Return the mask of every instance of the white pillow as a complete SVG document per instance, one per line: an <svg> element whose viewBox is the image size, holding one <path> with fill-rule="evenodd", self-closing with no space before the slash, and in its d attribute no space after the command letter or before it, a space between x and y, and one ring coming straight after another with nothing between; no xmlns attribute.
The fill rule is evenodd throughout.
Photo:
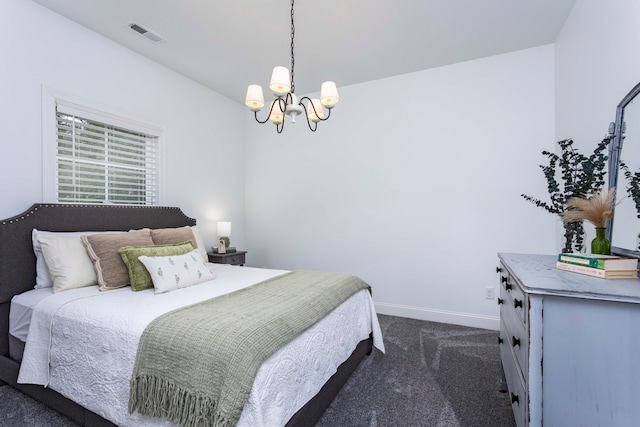
<svg viewBox="0 0 640 427"><path fill-rule="evenodd" d="M35 289L45 288L53 286L53 281L51 277L42 252L40 243L38 241L38 236L53 236L61 238L75 238L79 240L79 236L86 234L113 233L120 233L120 231L94 232L89 231L77 232L58 232L44 231L33 229L32 232L32 242L33 248L36 258L36 280Z"/></svg>
<svg viewBox="0 0 640 427"><path fill-rule="evenodd" d="M153 257L143 256L137 257L145 266L149 272L153 282L156 294L172 291L176 289L187 287L206 281L215 279L215 275L208 269L202 258L198 249L197 249L182 255Z"/></svg>
<svg viewBox="0 0 640 427"><path fill-rule="evenodd" d="M197 224L193 226L191 226L191 230L192 230L194 237L196 241L195 242L196 246L200 253L204 262L208 262L208 257L204 243L204 242L199 232Z"/></svg>
<svg viewBox="0 0 640 427"><path fill-rule="evenodd" d="M33 248L36 258L36 283L34 288L37 289L43 288L52 287L52 281L45 262L40 245L40 244L37 240L38 235L43 234L51 234L51 232L40 231L36 229L32 229L32 244Z"/></svg>
<svg viewBox="0 0 640 427"><path fill-rule="evenodd" d="M78 288L97 284L97 279L93 265L80 238L75 238L39 235L37 239L40 245L46 265L52 281L53 293L71 289Z"/></svg>

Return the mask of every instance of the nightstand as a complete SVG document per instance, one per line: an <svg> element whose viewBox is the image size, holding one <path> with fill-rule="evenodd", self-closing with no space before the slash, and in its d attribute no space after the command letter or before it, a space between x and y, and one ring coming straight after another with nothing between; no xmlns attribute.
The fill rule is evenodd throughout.
<svg viewBox="0 0 640 427"><path fill-rule="evenodd" d="M237 252L220 254L218 253L207 253L209 262L216 263L225 264L238 265L243 266L245 263L245 259L246 251L235 251Z"/></svg>

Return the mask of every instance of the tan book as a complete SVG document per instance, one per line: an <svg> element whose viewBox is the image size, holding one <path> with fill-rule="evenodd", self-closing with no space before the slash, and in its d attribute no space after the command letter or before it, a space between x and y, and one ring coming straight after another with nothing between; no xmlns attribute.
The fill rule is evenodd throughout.
<svg viewBox="0 0 640 427"><path fill-rule="evenodd" d="M568 263L557 261L556 266L558 269L601 278L609 279L624 278L637 278L638 271L634 269L630 270L606 270Z"/></svg>

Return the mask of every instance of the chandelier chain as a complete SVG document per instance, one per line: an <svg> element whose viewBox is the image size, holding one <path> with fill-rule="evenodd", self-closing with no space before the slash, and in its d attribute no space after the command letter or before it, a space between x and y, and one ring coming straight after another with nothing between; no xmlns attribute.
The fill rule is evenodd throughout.
<svg viewBox="0 0 640 427"><path fill-rule="evenodd" d="M291 93L295 93L294 72L294 37L295 33L294 18L294 0L291 0Z"/></svg>

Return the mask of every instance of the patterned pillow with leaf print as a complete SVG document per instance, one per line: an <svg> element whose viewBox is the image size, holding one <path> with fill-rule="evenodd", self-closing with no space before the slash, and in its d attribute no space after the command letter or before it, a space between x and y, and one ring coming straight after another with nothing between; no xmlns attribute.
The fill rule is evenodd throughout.
<svg viewBox="0 0 640 427"><path fill-rule="evenodd" d="M118 251L127 268L131 287L133 291L140 291L146 289L154 288L152 279L147 269L139 260L140 256L156 257L161 256L182 255L192 251L196 248L193 242L190 240L181 243L146 246L126 246L119 249Z"/></svg>
<svg viewBox="0 0 640 427"><path fill-rule="evenodd" d="M163 293L190 286L203 282L215 279L215 275L210 271L203 260L199 251L196 249L185 254L180 255L160 256L151 257L149 256L141 256L138 258L144 265L150 274L156 294Z"/></svg>

